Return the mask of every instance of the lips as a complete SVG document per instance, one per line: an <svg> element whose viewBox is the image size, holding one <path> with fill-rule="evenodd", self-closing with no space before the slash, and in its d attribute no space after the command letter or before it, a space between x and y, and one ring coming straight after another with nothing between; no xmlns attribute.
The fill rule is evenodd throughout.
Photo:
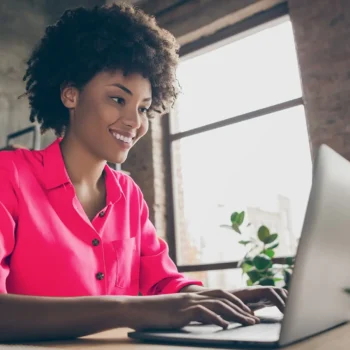
<svg viewBox="0 0 350 350"><path fill-rule="evenodd" d="M133 141L133 138L124 136L116 132L112 131L111 132L112 136L118 141L123 142L123 143L131 145Z"/></svg>
<svg viewBox="0 0 350 350"><path fill-rule="evenodd" d="M125 131L114 129L110 129L110 132L113 134L118 134L125 137L133 139L136 137L136 133L132 133Z"/></svg>

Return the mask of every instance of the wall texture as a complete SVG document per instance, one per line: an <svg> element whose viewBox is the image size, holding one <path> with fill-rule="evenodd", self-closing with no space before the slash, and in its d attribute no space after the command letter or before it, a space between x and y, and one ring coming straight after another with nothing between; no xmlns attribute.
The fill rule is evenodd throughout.
<svg viewBox="0 0 350 350"><path fill-rule="evenodd" d="M23 0L16 1L6 0L0 2L0 104L0 147L3 147L8 133L17 131L30 125L28 103L26 97L19 100L16 98L25 91L25 87L22 78L24 74L25 66L25 62L32 48L43 33L45 27L47 23L47 17L43 0L33 1L30 2ZM44 143L48 141L45 137Z"/></svg>
<svg viewBox="0 0 350 350"><path fill-rule="evenodd" d="M350 91L350 2L346 0L316 0L312 1L298 0L289 0L290 14L294 29L300 67L310 138L313 151L322 143L328 144L350 160L350 101L349 97Z"/></svg>
<svg viewBox="0 0 350 350"><path fill-rule="evenodd" d="M0 148L5 146L5 143L7 134L23 129L30 125L28 102L26 98L16 99L19 95L23 94L25 90L25 86L22 80L25 70L25 63L33 47L44 33L45 27L58 19L60 14L68 7L75 7L80 5L91 6L98 3L103 3L99 0L68 0L64 1L44 0L2 0L0 3ZM53 133L46 133L42 138L41 146L44 147L50 143L54 138ZM25 144L32 139L28 138L17 140Z"/></svg>

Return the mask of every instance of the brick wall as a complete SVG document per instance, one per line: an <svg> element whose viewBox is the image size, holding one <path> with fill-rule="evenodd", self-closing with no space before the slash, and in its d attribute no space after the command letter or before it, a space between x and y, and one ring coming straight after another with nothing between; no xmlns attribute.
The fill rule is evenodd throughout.
<svg viewBox="0 0 350 350"><path fill-rule="evenodd" d="M122 165L122 169L130 173L131 176L140 187L143 193L145 199L149 207L151 221L155 224L155 206L156 202L155 198L155 184L154 157L157 156L157 151L154 152L154 144L153 139L158 139L162 134L153 131L154 127L152 126L159 121L156 119L150 123L149 131L130 151L126 162Z"/></svg>
<svg viewBox="0 0 350 350"><path fill-rule="evenodd" d="M310 136L310 143L314 151L323 142L328 144L350 160L350 126L348 113L349 109L350 73L350 1L344 0L289 0L290 14L294 29L300 67L306 111ZM137 178L138 182L146 193L147 200L152 209L151 219L155 222L155 218L158 214L156 225L163 237L166 227L166 222L162 222L162 218L166 220L164 212L164 187L158 172L162 172L164 168L158 166L163 162L161 129L156 128L151 131L147 153L142 149L144 157L143 162L154 165L153 174L155 178L159 175L158 179L150 180L148 172L137 167L135 169L128 168ZM176 23L169 20L174 31L183 37L187 35L181 29L176 27ZM189 242L182 242L178 248L184 251ZM193 20L192 26L198 38L198 30ZM208 24L212 23L212 18L206 15ZM180 222L180 227L185 228L185 222ZM181 187L177 196L181 198ZM167 13L167 19L171 14ZM150 154L153 149L153 156ZM201 21L200 26L204 26ZM281 2L277 1L270 4Z"/></svg>
<svg viewBox="0 0 350 350"><path fill-rule="evenodd" d="M344 0L315 0L311 1L299 0L289 0L290 14L294 29L300 67L311 144L314 151L322 143L326 143L350 160L350 33L350 1Z"/></svg>

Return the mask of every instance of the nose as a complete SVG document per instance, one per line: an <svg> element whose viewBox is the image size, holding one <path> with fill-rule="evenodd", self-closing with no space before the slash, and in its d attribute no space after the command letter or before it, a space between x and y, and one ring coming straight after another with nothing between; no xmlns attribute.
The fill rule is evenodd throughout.
<svg viewBox="0 0 350 350"><path fill-rule="evenodd" d="M133 110L129 109L130 110L126 110L123 119L123 123L127 126L133 129L137 129L140 128L141 124L141 117L137 109L136 110L132 109Z"/></svg>

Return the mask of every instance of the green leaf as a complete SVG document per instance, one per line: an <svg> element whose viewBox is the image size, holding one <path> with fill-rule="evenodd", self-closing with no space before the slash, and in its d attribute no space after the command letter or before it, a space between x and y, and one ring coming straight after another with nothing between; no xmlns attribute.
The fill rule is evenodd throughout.
<svg viewBox="0 0 350 350"><path fill-rule="evenodd" d="M237 223L237 219L239 214L238 212L234 212L234 214L233 212L231 216L230 220L231 218L231 223Z"/></svg>
<svg viewBox="0 0 350 350"><path fill-rule="evenodd" d="M273 265L270 257L264 254L260 254L256 256L255 257L253 260L254 266L259 270L265 270Z"/></svg>
<svg viewBox="0 0 350 350"><path fill-rule="evenodd" d="M251 259L245 256L243 259L238 262L237 267L240 267L238 268L242 267L243 264L247 264L248 265L253 266L253 263Z"/></svg>
<svg viewBox="0 0 350 350"><path fill-rule="evenodd" d="M350 288L345 288L344 291L345 292L349 294L350 294Z"/></svg>
<svg viewBox="0 0 350 350"><path fill-rule="evenodd" d="M254 283L259 280L261 276L259 272L255 269L248 271L247 274L252 282L253 283Z"/></svg>
<svg viewBox="0 0 350 350"><path fill-rule="evenodd" d="M253 286L253 282L249 279L248 281L247 279L247 286Z"/></svg>
<svg viewBox="0 0 350 350"><path fill-rule="evenodd" d="M239 261L237 266L240 267L241 267L243 263L246 263L251 265L252 266L253 266L253 262L252 261L247 255L247 254Z"/></svg>
<svg viewBox="0 0 350 350"><path fill-rule="evenodd" d="M269 249L274 249L278 247L279 245L278 241L277 243L276 243L271 246L267 248Z"/></svg>
<svg viewBox="0 0 350 350"><path fill-rule="evenodd" d="M252 265L245 263L244 262L241 266L243 273L246 273L252 269L253 267Z"/></svg>
<svg viewBox="0 0 350 350"><path fill-rule="evenodd" d="M286 260L286 264L290 266L292 266L294 263L294 257L287 257Z"/></svg>
<svg viewBox="0 0 350 350"><path fill-rule="evenodd" d="M239 224L237 225L242 225L243 221L244 221L245 213L243 210L241 213L240 212L236 220L236 222Z"/></svg>
<svg viewBox="0 0 350 350"><path fill-rule="evenodd" d="M273 277L274 276L276 272L270 269L268 270L266 270L266 274L264 274L268 277Z"/></svg>
<svg viewBox="0 0 350 350"><path fill-rule="evenodd" d="M251 240L242 240L237 243L241 244L244 245L244 246L251 243Z"/></svg>
<svg viewBox="0 0 350 350"><path fill-rule="evenodd" d="M284 278L273 278L274 282L277 282L284 281Z"/></svg>
<svg viewBox="0 0 350 350"><path fill-rule="evenodd" d="M261 279L259 282L260 285L263 286L275 286L275 282L274 279L270 278L263 278L265 279Z"/></svg>
<svg viewBox="0 0 350 350"><path fill-rule="evenodd" d="M275 234L272 234L269 236L265 238L264 242L265 244L269 244L273 242L278 238L278 234L274 233Z"/></svg>
<svg viewBox="0 0 350 350"><path fill-rule="evenodd" d="M265 226L264 225L260 227L258 231L258 236L259 240L265 243L266 238L270 236L270 234L269 229Z"/></svg>
<svg viewBox="0 0 350 350"><path fill-rule="evenodd" d="M272 249L268 248L270 249L266 249L262 251L262 254L265 254L271 258L273 258L275 254L275 253Z"/></svg>
<svg viewBox="0 0 350 350"><path fill-rule="evenodd" d="M232 229L238 233L241 234L241 232L239 228L239 226L236 222L232 222Z"/></svg>

